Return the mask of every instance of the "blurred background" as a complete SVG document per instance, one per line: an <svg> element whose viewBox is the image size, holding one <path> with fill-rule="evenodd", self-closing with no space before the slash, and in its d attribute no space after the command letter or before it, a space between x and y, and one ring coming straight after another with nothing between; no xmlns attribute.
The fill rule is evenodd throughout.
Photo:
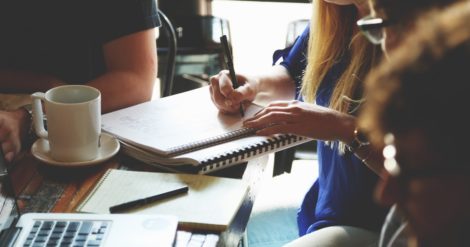
<svg viewBox="0 0 470 247"><path fill-rule="evenodd" d="M177 49L175 61L175 75L173 85L173 94L200 86L209 76L219 72L224 67L222 50L219 39L222 34L226 34L232 47L233 52L235 71L244 73L253 74L270 67L272 62L272 54L274 50L284 48L288 42L292 42L298 34L302 32L311 14L311 5L308 0L262 1L228 0L158 0L159 9L167 15L174 27L177 38ZM168 53L168 40L165 36L165 32L161 29L158 42L159 50L161 78L166 77L163 73L168 65L166 57Z"/></svg>

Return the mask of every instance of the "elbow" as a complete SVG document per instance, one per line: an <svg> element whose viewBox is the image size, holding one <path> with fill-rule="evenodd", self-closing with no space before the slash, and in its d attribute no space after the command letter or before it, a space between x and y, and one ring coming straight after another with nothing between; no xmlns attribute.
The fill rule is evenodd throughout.
<svg viewBox="0 0 470 247"><path fill-rule="evenodd" d="M153 95L155 84L157 79L156 74L151 73L145 76L141 76L138 83L135 84L137 84L137 88L135 90L136 94L135 96L135 100L134 104L140 103L151 100Z"/></svg>
<svg viewBox="0 0 470 247"><path fill-rule="evenodd" d="M148 66L144 69L138 72L137 77L138 79L136 91L135 103L140 103L151 100L153 95L154 90L156 81L157 81L158 65L156 59L149 63L148 62Z"/></svg>

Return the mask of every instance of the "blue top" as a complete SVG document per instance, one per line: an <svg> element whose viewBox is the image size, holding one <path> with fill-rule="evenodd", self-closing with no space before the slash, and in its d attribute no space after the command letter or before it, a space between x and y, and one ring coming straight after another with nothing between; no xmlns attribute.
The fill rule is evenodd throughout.
<svg viewBox="0 0 470 247"><path fill-rule="evenodd" d="M341 225L353 226L379 232L387 210L378 206L373 200L373 192L378 176L373 172L354 155L350 151L340 155L337 141L332 148L323 141L317 141L317 148L319 171L318 178L306 194L298 212L298 223L300 236L328 226ZM302 76L306 66L306 55L309 32L308 26L303 33L296 41L293 46L277 52L273 55L273 59L283 58L281 65L285 66L296 83L296 96L300 95L299 90ZM316 104L327 107L338 78L347 66L344 59L334 65L324 78L316 95Z"/></svg>
<svg viewBox="0 0 470 247"><path fill-rule="evenodd" d="M282 50L278 50L274 52L273 57L273 63L277 62L282 56L283 60L280 65L284 66L288 71L291 77L295 80L296 84L296 99L301 99L300 90L302 79L307 62L306 58L307 56L307 52L309 33L309 24L307 26L301 35L297 37L293 45L286 48Z"/></svg>
<svg viewBox="0 0 470 247"><path fill-rule="evenodd" d="M0 0L0 32L2 36L0 40L0 69L22 70L51 75L61 79L68 83L85 83L103 74L106 70L103 49L104 44L125 35L160 26L155 0L90 0L68 1L58 0L36 1Z"/></svg>

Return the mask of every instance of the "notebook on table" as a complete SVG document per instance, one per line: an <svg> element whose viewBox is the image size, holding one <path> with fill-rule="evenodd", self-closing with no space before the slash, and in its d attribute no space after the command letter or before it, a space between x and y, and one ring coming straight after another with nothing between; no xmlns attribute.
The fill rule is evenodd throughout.
<svg viewBox="0 0 470 247"><path fill-rule="evenodd" d="M263 108L255 103L246 104L245 109L245 117L238 114L231 115L220 113L211 100L208 86L144 103L102 115L102 123L103 131L113 135L121 141L123 151L129 155L146 163L175 172L180 171L195 173L206 173L244 162L261 155L279 151L309 141L308 138L294 135L256 136L254 129L243 128L242 124L244 119L251 117Z"/></svg>
<svg viewBox="0 0 470 247"><path fill-rule="evenodd" d="M21 215L16 203L16 199L12 189L11 179L3 160L3 152L0 153L0 246L4 247L9 246L84 246L96 247L98 246L115 247L142 246L173 246L175 239L178 221L175 216L152 214L154 215L104 214L54 213L28 213Z"/></svg>
<svg viewBox="0 0 470 247"><path fill-rule="evenodd" d="M199 230L220 232L226 230L234 218L247 195L248 186L244 180L195 174L166 173L109 169L96 184L75 210L79 212L94 213L106 213L110 211L110 207L141 198L146 198L152 195L160 194L184 186L190 188L186 193L177 195L166 199L144 204L125 211L126 213L139 214L168 214L177 216L181 229Z"/></svg>

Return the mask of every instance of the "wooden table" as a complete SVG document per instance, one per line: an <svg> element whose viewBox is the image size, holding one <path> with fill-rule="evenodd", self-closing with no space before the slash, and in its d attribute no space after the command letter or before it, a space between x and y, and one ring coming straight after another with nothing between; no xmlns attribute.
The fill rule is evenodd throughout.
<svg viewBox="0 0 470 247"><path fill-rule="evenodd" d="M29 152L24 152L16 162L11 165L10 173L11 173L15 192L19 199L18 203L22 213L31 212L74 212L74 209L95 183L104 173L109 168L155 171L155 169L120 153L108 161L96 166L84 168L69 168L53 167L42 163L35 159ZM198 238L217 235L220 239L215 246L238 246L243 236L253 204L256 194L258 185L268 161L268 156L263 156L247 163L228 168L209 175L241 178L249 184L248 194L230 227L226 231L213 233L209 232L196 233L192 232L192 235ZM180 237L177 241L177 246L198 246L188 242ZM187 236L191 229L178 229L178 236Z"/></svg>

